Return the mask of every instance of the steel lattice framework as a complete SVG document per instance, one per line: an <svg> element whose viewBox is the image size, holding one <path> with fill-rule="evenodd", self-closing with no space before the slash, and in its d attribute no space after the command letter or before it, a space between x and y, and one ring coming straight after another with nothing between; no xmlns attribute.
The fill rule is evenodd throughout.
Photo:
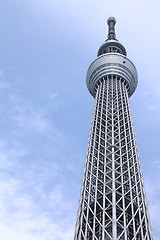
<svg viewBox="0 0 160 240"><path fill-rule="evenodd" d="M126 56L126 52L124 48L115 38L114 30L115 18L108 18L109 29L108 40L101 46L98 54L98 58L93 62L89 68L87 76L87 85L92 95L95 96L95 103L90 133L85 167L78 213L74 240L107 240L111 239L116 240L153 240L144 189L137 148L129 103L129 97L135 90L137 83L137 74L134 66Z"/></svg>

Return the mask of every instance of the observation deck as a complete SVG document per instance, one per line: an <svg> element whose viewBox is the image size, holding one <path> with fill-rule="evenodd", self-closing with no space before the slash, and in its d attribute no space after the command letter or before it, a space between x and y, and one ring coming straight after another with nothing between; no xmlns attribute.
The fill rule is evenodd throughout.
<svg viewBox="0 0 160 240"><path fill-rule="evenodd" d="M108 34L108 38L100 47L98 51L97 57L92 63L89 67L88 70L86 79L87 87L92 96L95 97L96 92L96 88L100 81L103 77L111 75L115 75L122 78L126 84L128 88L128 91L129 97L133 94L137 86L138 82L138 78L137 71L133 63L126 57L127 55L125 47L116 39L115 31L114 27L116 22L115 18L111 17L110 17L107 22L109 26Z"/></svg>
<svg viewBox="0 0 160 240"><path fill-rule="evenodd" d="M129 90L129 97L133 94L137 86L138 80L137 72L135 67L133 63L125 56L121 54L117 53L108 53L100 56L96 58L89 67L88 69L86 81L87 85L87 87L92 96L95 97L96 91L96 87L100 80L104 77L110 75L115 75L120 77L123 78Z"/></svg>

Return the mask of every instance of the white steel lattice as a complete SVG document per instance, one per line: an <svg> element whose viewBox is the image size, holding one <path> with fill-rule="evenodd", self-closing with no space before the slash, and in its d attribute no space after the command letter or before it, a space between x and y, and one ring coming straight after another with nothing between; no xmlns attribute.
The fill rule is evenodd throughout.
<svg viewBox="0 0 160 240"><path fill-rule="evenodd" d="M116 240L153 240L152 235L142 179L134 131L131 116L128 95L129 90L124 78L113 75L109 75L101 79L97 85L94 110L89 140L85 167L78 213L74 240L107 240L111 239Z"/></svg>

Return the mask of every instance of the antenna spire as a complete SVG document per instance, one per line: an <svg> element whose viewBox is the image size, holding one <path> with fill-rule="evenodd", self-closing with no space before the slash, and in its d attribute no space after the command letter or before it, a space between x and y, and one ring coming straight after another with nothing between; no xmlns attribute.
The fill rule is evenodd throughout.
<svg viewBox="0 0 160 240"><path fill-rule="evenodd" d="M113 17L109 17L107 21L108 25L108 40L116 40L115 28L114 28L116 23L116 19Z"/></svg>

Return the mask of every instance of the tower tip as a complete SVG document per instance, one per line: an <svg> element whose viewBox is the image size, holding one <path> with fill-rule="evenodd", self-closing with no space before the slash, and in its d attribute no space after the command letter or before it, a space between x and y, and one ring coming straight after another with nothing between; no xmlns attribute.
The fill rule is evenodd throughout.
<svg viewBox="0 0 160 240"><path fill-rule="evenodd" d="M109 17L107 20L108 26L111 21L115 23L114 24L116 23L116 19L113 17Z"/></svg>
<svg viewBox="0 0 160 240"><path fill-rule="evenodd" d="M114 17L110 17L107 19L108 27L108 40L116 40L115 30L114 27L116 23L116 19Z"/></svg>

